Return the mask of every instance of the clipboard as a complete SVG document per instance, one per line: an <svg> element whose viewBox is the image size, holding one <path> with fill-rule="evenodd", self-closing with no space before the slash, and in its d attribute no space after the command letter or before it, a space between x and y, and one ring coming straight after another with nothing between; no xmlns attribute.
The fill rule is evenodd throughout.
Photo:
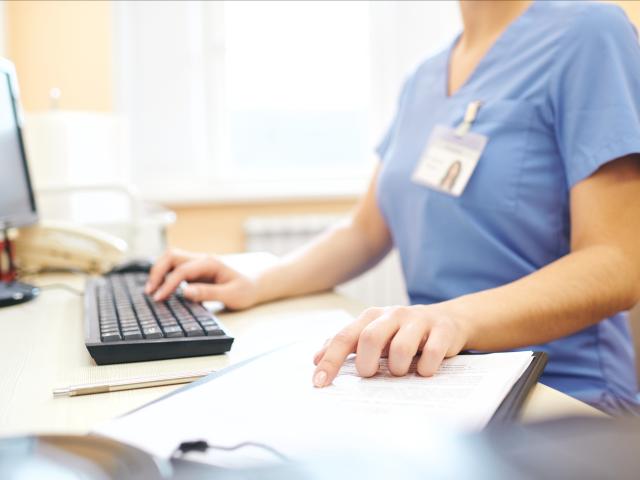
<svg viewBox="0 0 640 480"><path fill-rule="evenodd" d="M489 358L492 354L487 354L487 363L480 359L486 354L478 353L463 354L459 360L447 368L453 369L451 373L464 371L458 386L476 388L484 374L494 368L503 369L502 376L495 377L478 390L478 400L466 396L466 407L459 411L460 415L451 418L453 425L457 420L462 425L466 417L469 425L477 424L477 430L493 430L494 425L509 423L516 418L521 407L540 375L546 363L546 356L543 352L528 352L499 353L493 355L504 355L503 359L512 358L515 363L495 357ZM290 456L289 437L285 438L283 444L278 436L272 437L263 433L274 427L268 422L262 427L268 429L261 433L258 428L257 433L249 431L233 434L235 422L241 420L236 413L228 418L224 428L231 429L228 437L233 445L222 444L220 438L228 438L218 427L216 435L209 436L207 428L201 429L193 427L202 423L190 424L177 423L174 433L163 436L163 438L149 437L147 426L149 421L153 421L154 415L164 415L166 408L176 408L173 404L162 406L131 420L122 419L122 423L91 432L95 435L103 435L142 448L146 448L147 452L162 458L176 457L181 458L184 452L212 450L233 450L248 446L278 452L278 456ZM230 377L239 370L249 366L248 370L229 380L224 386L235 390L234 382L240 382L237 391L246 394L241 398L250 400L252 396L247 396L243 384L255 387L255 383L247 382L258 374L260 379L268 378L264 371L284 361L291 362L288 356L293 354L298 358L299 354L306 351L307 345L296 346L297 342L287 345L294 348L293 352L276 353L287 347L280 347L244 360L228 368L221 370L145 405L142 409L166 400L180 393L202 387L210 394L214 394L219 385L204 387L213 380ZM186 399L199 408L207 408L203 403L207 397L189 395ZM299 368L293 370L294 385L299 385L307 371ZM293 387L291 392L294 397L304 390L300 398L304 400L308 395L303 387ZM430 400L427 396L425 402L424 418L427 422L434 413L429 413ZM239 402L228 402L234 395L226 396L223 408L234 408ZM308 413L301 409L294 412L293 418L300 420ZM421 415L420 402L412 404L413 414ZM277 354L274 358L263 363L261 359L271 354ZM363 414L380 415L373 408ZM493 389L500 398L487 396ZM352 364L346 375L355 375ZM472 370L474 364L480 369L475 374ZM250 408L246 401L239 403L246 408ZM371 419L362 417L365 425ZM472 380L466 380L466 375L471 375ZM248 366L252 363L260 363L261 365ZM433 398L439 398L443 395L439 393ZM280 399L276 396L273 400L277 403ZM283 415L289 415L289 410L285 410ZM394 430L392 420L389 430ZM263 383L257 382L258 386L264 387ZM480 375L476 381L473 375ZM334 407L339 407L339 399ZM133 414L138 409L122 417ZM471 369L471 373L467 373L467 368ZM316 401L309 398L310 403ZM382 385L387 385L383 379ZM474 362L473 357L479 360Z"/></svg>
<svg viewBox="0 0 640 480"><path fill-rule="evenodd" d="M533 351L532 360L517 382L513 386L491 418L485 428L487 429L517 420L521 408L529 394L540 378L548 361L548 355L541 351ZM201 379L179 388L124 414L123 416L129 415L150 405L164 400L175 395L213 380L281 349L293 345L289 344L259 354L212 373ZM462 355L483 355L483 353L462 353Z"/></svg>

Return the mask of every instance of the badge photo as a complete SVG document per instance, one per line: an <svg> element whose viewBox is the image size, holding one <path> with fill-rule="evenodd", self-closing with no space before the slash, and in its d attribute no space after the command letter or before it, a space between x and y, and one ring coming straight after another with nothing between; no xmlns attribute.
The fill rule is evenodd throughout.
<svg viewBox="0 0 640 480"><path fill-rule="evenodd" d="M455 129L441 125L435 126L419 162L411 177L413 181L439 191L458 197L464 192L465 188L475 169L488 140L486 136L469 131L480 106L480 102L473 102L468 106L463 123Z"/></svg>

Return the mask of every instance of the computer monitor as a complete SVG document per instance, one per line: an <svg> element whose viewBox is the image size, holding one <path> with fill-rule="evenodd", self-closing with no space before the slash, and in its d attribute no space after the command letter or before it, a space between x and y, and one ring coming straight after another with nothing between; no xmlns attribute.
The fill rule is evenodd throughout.
<svg viewBox="0 0 640 480"><path fill-rule="evenodd" d="M17 80L14 66L10 61L0 58L0 227L5 253L5 261L9 263L12 270L12 255L8 233L8 228L28 225L37 222L37 210L29 174L22 133L22 119ZM14 280L0 282L0 306L5 306L23 302L34 298L38 292L37 288Z"/></svg>
<svg viewBox="0 0 640 480"><path fill-rule="evenodd" d="M25 226L37 221L36 207L27 164L22 134L22 128L21 115L15 71L12 63L0 58L0 173L0 228Z"/></svg>

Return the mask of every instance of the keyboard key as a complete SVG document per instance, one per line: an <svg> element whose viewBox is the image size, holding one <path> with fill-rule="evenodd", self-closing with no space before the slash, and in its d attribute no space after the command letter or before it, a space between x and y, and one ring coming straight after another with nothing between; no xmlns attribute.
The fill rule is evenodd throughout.
<svg viewBox="0 0 640 480"><path fill-rule="evenodd" d="M116 332L110 332L112 333L103 334L102 337L102 341L105 342L110 342L123 340L120 334Z"/></svg>
<svg viewBox="0 0 640 480"><path fill-rule="evenodd" d="M224 331L222 330L217 326L204 326L204 329L207 335L212 336L220 336L225 335Z"/></svg>
<svg viewBox="0 0 640 480"><path fill-rule="evenodd" d="M175 325L177 326L172 326L164 328L165 335L169 338L182 337L184 336L182 329L179 326Z"/></svg>
<svg viewBox="0 0 640 480"><path fill-rule="evenodd" d="M179 312L186 314L186 315L190 315L190 313L178 299L174 296L172 296L167 302L169 306L176 314Z"/></svg>
<svg viewBox="0 0 640 480"><path fill-rule="evenodd" d="M188 319L193 320L191 313L182 307L180 308L173 308L173 312L174 316L182 320L183 319Z"/></svg>
<svg viewBox="0 0 640 480"><path fill-rule="evenodd" d="M101 320L112 320L117 321L117 316L115 312L115 311L111 312L100 312L99 316Z"/></svg>
<svg viewBox="0 0 640 480"><path fill-rule="evenodd" d="M131 321L136 322L136 317L132 310L126 310L124 311L119 311L119 314L120 322L123 323Z"/></svg>
<svg viewBox="0 0 640 480"><path fill-rule="evenodd" d="M153 339L154 338L161 338L164 336L159 328L152 327L150 328L144 328L143 331L145 338Z"/></svg>
<svg viewBox="0 0 640 480"><path fill-rule="evenodd" d="M123 332L124 339L127 340L134 340L143 339L142 335L140 331L136 331L138 332Z"/></svg>
<svg viewBox="0 0 640 480"><path fill-rule="evenodd" d="M156 303L153 307L159 320L166 319L172 319L174 318L170 311L169 310L164 304L160 303Z"/></svg>
<svg viewBox="0 0 640 480"><path fill-rule="evenodd" d="M130 277L132 281L131 283L135 283L138 287L143 287L146 285L147 279L147 275L143 274L135 274Z"/></svg>
<svg viewBox="0 0 640 480"><path fill-rule="evenodd" d="M183 324L184 331L185 331L187 336L200 336L204 335L204 332L201 327L196 324L189 324L185 325Z"/></svg>
<svg viewBox="0 0 640 480"><path fill-rule="evenodd" d="M147 300L143 297L133 297L132 300L133 300L133 304L141 310L139 311L149 312L150 310Z"/></svg>
<svg viewBox="0 0 640 480"><path fill-rule="evenodd" d="M195 316L201 316L199 315L207 316L211 316L211 315L207 309L200 304L195 303L190 301L186 301L184 302Z"/></svg>

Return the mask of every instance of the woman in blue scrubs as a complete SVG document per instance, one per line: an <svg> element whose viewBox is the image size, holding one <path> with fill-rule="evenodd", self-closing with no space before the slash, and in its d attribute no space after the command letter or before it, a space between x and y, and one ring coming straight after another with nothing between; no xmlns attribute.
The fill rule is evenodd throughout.
<svg viewBox="0 0 640 480"><path fill-rule="evenodd" d="M461 1L464 30L448 49L422 63L404 84L395 118L377 150L381 161L368 190L350 221L332 230L306 248L291 255L256 278L245 277L215 258L168 251L153 268L147 289L162 300L184 279L191 281L184 294L193 300L219 299L231 308L243 308L278 298L324 290L356 276L377 262L395 245L400 253L411 306L370 308L327 343L316 356L315 386L330 385L346 356L355 351L358 372L366 377L376 373L381 355L388 355L392 374L406 375L411 361L418 354L418 373L432 376L443 359L466 349L493 351L516 349L546 350L550 359L541 381L611 413L637 412L634 358L626 311L640 300L640 49L633 27L619 7L597 3ZM421 163L427 174L434 164L434 130L438 125L453 133L475 101L479 107L459 138L483 137L484 147L475 147L447 187L426 181L415 174ZM467 183L457 196L451 192L462 184L466 168Z"/></svg>

